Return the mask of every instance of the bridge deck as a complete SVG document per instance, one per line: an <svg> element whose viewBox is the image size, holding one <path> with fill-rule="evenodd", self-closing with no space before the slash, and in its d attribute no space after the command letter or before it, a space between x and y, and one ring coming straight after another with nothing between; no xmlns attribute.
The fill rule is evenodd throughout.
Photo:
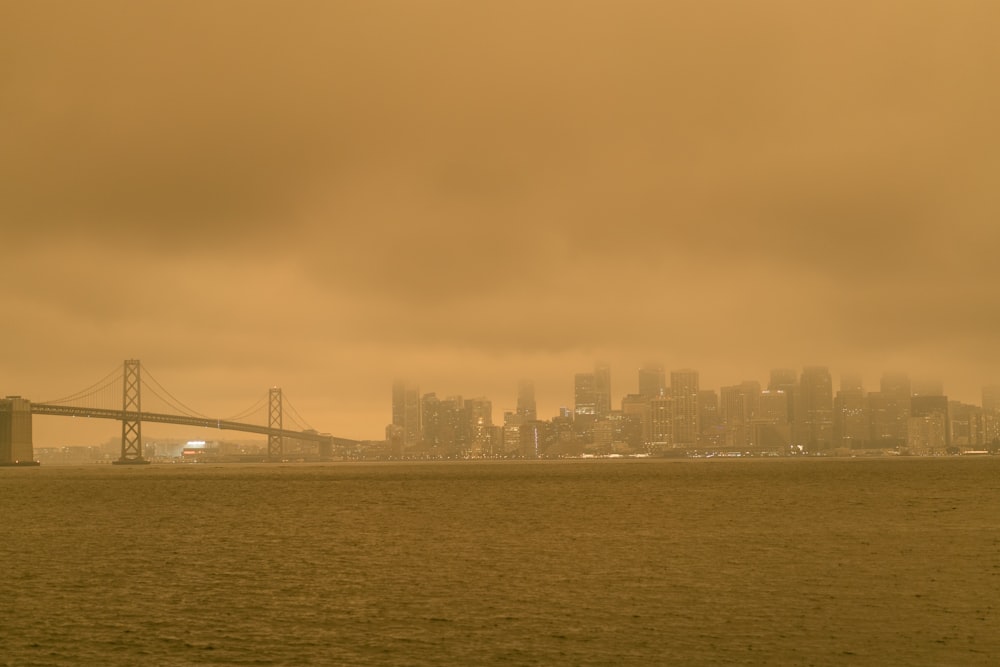
<svg viewBox="0 0 1000 667"><path fill-rule="evenodd" d="M266 426L216 419L157 413L131 412L119 410L38 403L31 403L31 414L125 420L205 427L268 435L279 435L284 438L294 439L345 446L357 444L357 441L309 431L304 432L284 429L273 429Z"/></svg>

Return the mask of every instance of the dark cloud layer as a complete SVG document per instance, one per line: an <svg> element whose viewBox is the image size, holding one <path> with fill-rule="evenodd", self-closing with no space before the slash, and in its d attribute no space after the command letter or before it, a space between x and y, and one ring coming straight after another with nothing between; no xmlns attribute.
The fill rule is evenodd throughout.
<svg viewBox="0 0 1000 667"><path fill-rule="evenodd" d="M0 9L0 257L7 286L5 348L0 374L5 391L43 398L81 388L128 355L164 370L192 404L238 402L243 387L283 384L315 413L318 426L352 436L377 437L388 416L388 383L408 373L429 391L492 395L497 411L511 402L518 376L536 377L544 410L571 401L571 375L601 357L615 364L615 394L634 389L634 367L648 358L701 369L708 387L765 375L769 367L825 362L837 370L863 370L870 386L887 366L941 375L952 394L974 401L979 385L1000 380L994 259L1000 239L998 96L1000 10L993 2L719 2L294 2L7 2Z"/></svg>

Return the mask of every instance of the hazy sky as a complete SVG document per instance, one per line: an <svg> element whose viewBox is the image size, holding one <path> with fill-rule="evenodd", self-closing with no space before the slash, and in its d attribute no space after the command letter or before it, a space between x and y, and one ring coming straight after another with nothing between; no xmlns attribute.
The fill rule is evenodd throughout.
<svg viewBox="0 0 1000 667"><path fill-rule="evenodd" d="M703 388L767 377L770 367L816 364L862 373L870 390L886 368L942 377L948 395L978 404L981 385L1000 382L1000 4L992 0L436 1L0 1L0 275L4 283L0 392L43 401L71 394L135 356L180 399L205 414L235 414L278 384L312 426L345 437L380 438L390 417L390 385L398 375L440 395L489 396L496 421L514 404L518 377L534 378L542 417L572 403L573 375L604 359L612 364L613 401L636 389L636 369L645 359L700 370ZM35 418L35 445L86 444L118 428L117 423Z"/></svg>

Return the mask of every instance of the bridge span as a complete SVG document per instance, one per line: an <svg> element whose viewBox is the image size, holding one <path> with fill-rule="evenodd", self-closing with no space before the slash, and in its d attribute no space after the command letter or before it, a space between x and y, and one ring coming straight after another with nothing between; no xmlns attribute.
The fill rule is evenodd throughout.
<svg viewBox="0 0 1000 667"><path fill-rule="evenodd" d="M267 456L269 461L280 461L283 457L283 443L285 438L318 443L321 451L331 451L334 446L349 446L357 444L356 440L337 437L308 428L295 430L283 427L283 396L280 388L269 388L266 408L268 424L257 424L233 418L219 419L196 414L175 399L172 405L178 413L148 412L141 410L142 367L138 360L125 360L121 374L113 373L86 390L68 398L57 401L35 403L19 397L9 397L0 401L0 464L29 464L33 462L31 435L31 416L37 415L80 417L116 420L122 422L122 438L121 455L116 464L144 464L150 462L144 458L141 437L141 424L145 422L213 428L266 435L268 439ZM95 396L107 396L110 388L116 391L120 383L122 409L101 406L72 404L72 399L91 399ZM169 394L156 382L159 391ZM156 396L163 398L154 388Z"/></svg>

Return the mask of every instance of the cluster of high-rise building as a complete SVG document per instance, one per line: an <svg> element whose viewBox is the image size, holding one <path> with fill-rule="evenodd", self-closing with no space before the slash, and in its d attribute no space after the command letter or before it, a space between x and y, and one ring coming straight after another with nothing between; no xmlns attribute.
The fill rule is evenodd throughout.
<svg viewBox="0 0 1000 667"><path fill-rule="evenodd" d="M913 381L906 373L884 373L877 391L866 391L859 376L844 374L836 391L829 368L821 366L772 370L766 387L755 380L716 389L701 389L697 370L683 369L666 372L661 364L647 364L638 369L638 392L624 395L618 407L613 407L610 366L599 362L593 370L574 375L574 403L546 421L538 418L533 382L525 380L518 382L516 409L504 412L502 424L493 422L491 401L486 398L438 397L433 393L421 394L416 386L399 381L392 388L392 422L387 428L386 439L393 456L443 458L515 457L532 458L596 454L635 454L668 455L695 452L779 454L875 451L928 455L1000 449L1000 386L984 387L982 406L949 401L940 382Z"/></svg>

